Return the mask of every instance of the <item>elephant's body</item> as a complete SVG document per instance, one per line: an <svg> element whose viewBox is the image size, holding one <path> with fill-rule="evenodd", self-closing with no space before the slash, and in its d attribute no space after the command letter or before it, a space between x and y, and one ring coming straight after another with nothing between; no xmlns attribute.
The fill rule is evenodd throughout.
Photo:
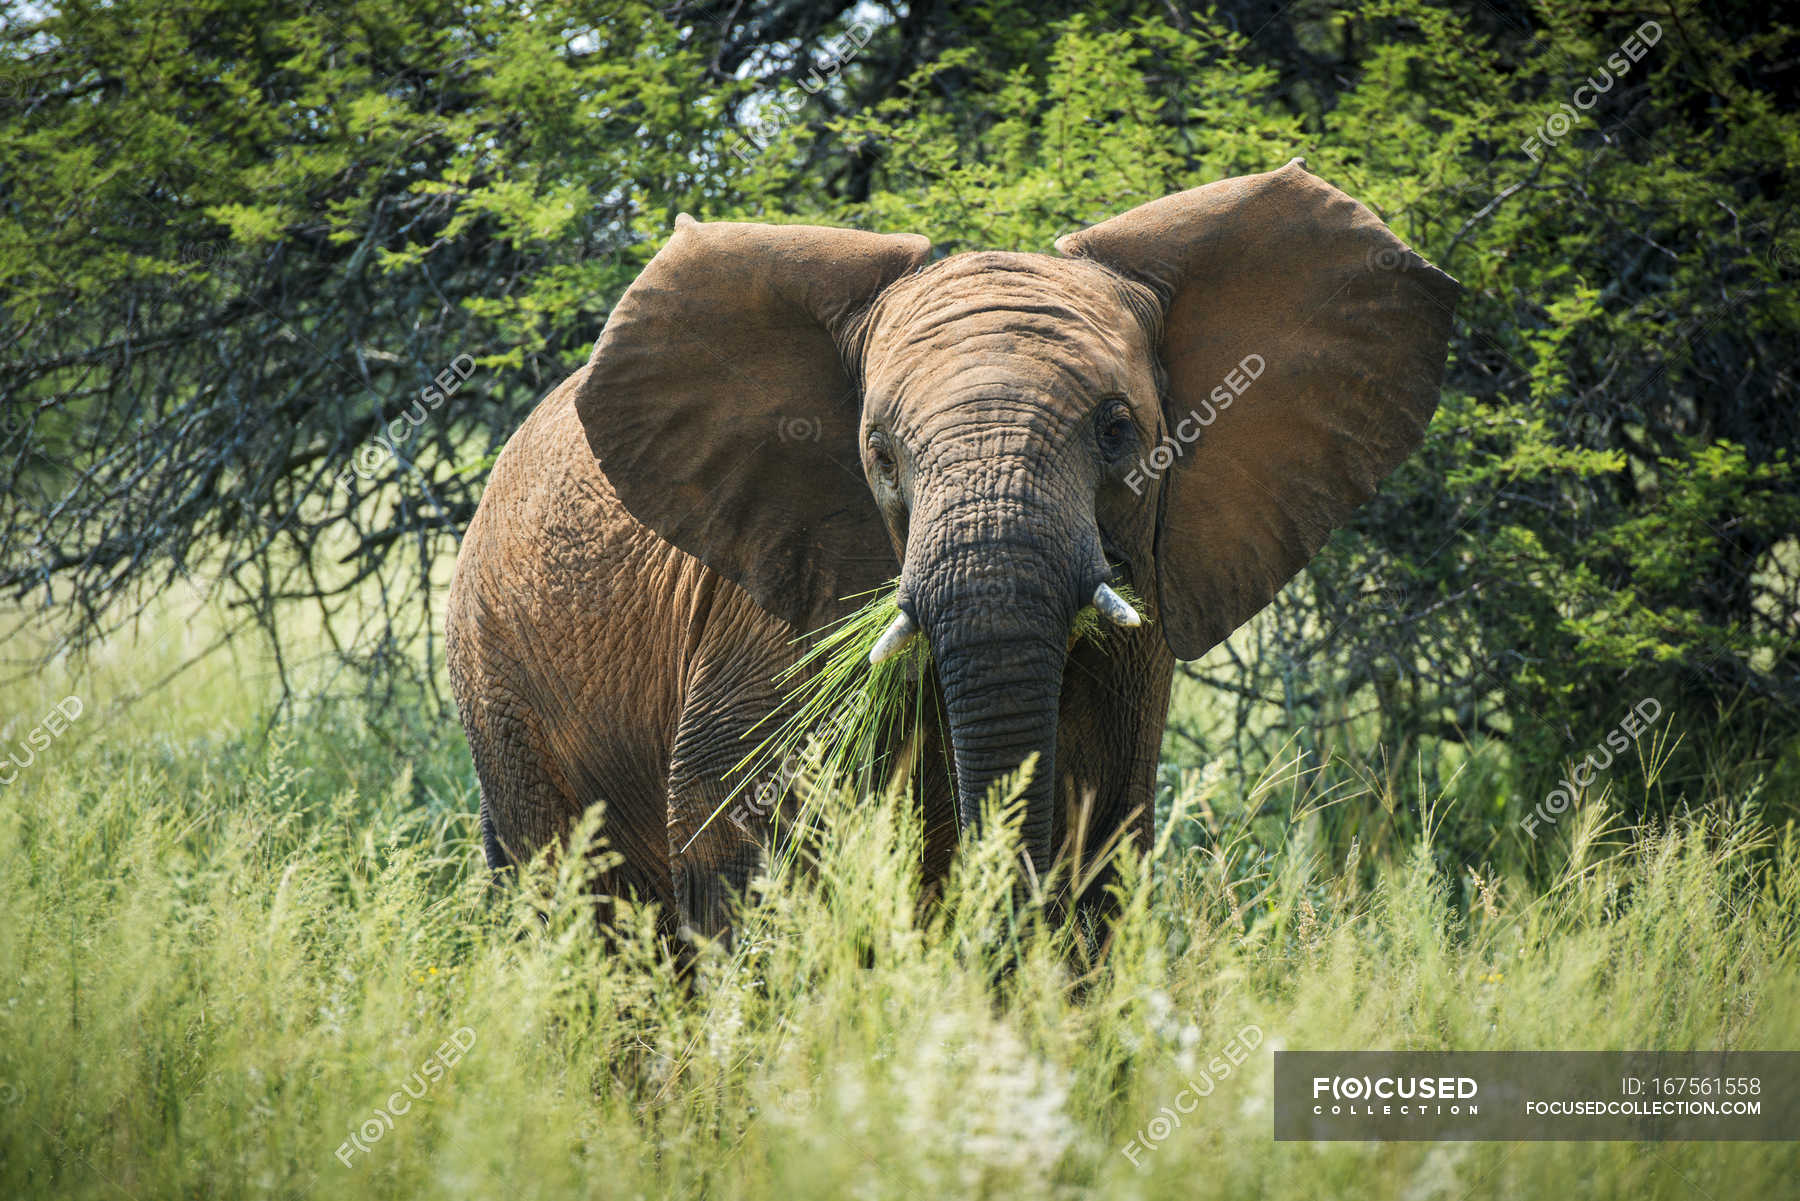
<svg viewBox="0 0 1800 1201"><path fill-rule="evenodd" d="M604 840L623 860L598 883L601 892L658 902L671 929L684 925L716 931L766 848L771 814L734 802L696 840L691 837L738 783L725 775L753 743L743 737L780 702L773 680L795 660L798 630L760 609L743 590L658 536L627 512L586 444L573 403L589 369L584 367L548 395L507 443L461 546L447 609L448 664L481 786L481 830L489 866L506 867L563 838L589 805L605 803ZM1144 639L1135 650L1081 648L1063 703L1059 795L1087 799L1087 850L1102 846L1127 819L1148 836L1150 796L1173 660L1159 640ZM957 843L953 788L940 754L922 756L923 776L914 791L924 808L926 880L941 879ZM934 727L926 737L940 748L946 735ZM1056 837L1067 836L1067 813L1060 813Z"/></svg>
<svg viewBox="0 0 1800 1201"><path fill-rule="evenodd" d="M607 804L604 837L624 859L602 889L628 891L675 911L675 889L669 845L676 750L704 756L706 740L696 713L682 730L688 697L736 691L743 706L769 702L771 680L786 663L790 633L733 586L629 516L588 448L572 403L585 367L543 400L502 452L460 552L448 609L448 662L481 785L483 837L490 865L515 864L563 835L590 804ZM721 676L742 681L740 689L720 689ZM732 698L717 696L722 718Z"/></svg>
<svg viewBox="0 0 1800 1201"><path fill-rule="evenodd" d="M1029 758L1039 766L1021 790L1020 864L1040 878L1076 851L1066 882L1093 889L1086 870L1117 833L1151 836L1155 769L1175 656L1196 657L1265 605L1421 438L1435 405L1457 285L1412 253L1369 211L1295 163L1273 173L1226 180L1152 202L1057 241L1058 255L970 252L931 262L925 238L813 227L694 222L686 217L615 307L589 362L542 403L502 453L460 555L448 613L451 675L481 781L484 840L492 863L513 863L561 841L589 805L605 804L604 838L623 858L601 890L661 903L667 926L720 935L764 852L775 804L730 805L751 730L782 706L777 681L804 636L846 613L848 598L893 583L899 616L871 653L879 657L919 633L928 640L933 707L913 785L923 807L927 880L945 871L958 834L981 821L984 797ZM1070 637L1087 604L1121 626L1100 645ZM1137 590L1147 624L1111 587Z"/></svg>

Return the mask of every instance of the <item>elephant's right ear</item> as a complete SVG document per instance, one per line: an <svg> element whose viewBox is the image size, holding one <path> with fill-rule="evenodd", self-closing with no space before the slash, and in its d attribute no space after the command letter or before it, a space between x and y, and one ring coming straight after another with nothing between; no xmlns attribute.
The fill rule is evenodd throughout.
<svg viewBox="0 0 1800 1201"><path fill-rule="evenodd" d="M620 299L603 330L575 404L590 446L625 508L656 533L745 589L764 610L802 629L815 628L840 610L839 598L878 586L899 570L861 467L859 391L845 365L845 353L861 335L861 317L884 287L924 263L931 247L924 237L807 226L696 222L683 214L672 236Z"/></svg>
<svg viewBox="0 0 1800 1201"><path fill-rule="evenodd" d="M1307 172L1298 158L1277 172L1224 180L1151 202L1056 242L1061 253L1100 262L1148 286L1164 303L1161 354L1166 373L1165 424L1183 451L1167 469L1157 549L1159 607L1165 638L1178 658L1197 658L1263 607L1421 440L1435 407L1459 285L1413 252L1366 207Z"/></svg>

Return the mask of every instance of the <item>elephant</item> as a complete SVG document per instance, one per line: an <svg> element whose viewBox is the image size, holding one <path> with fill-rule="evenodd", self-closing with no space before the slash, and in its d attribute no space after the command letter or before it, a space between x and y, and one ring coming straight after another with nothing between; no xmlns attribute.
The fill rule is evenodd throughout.
<svg viewBox="0 0 1800 1201"><path fill-rule="evenodd" d="M806 636L849 612L852 597L896 581L899 616L878 653L922 634L930 650L937 771L921 767L925 879L940 879L991 786L1037 756L1020 802L1021 870L1041 877L1060 848L1121 838L1152 846L1155 777L1176 659L1196 659L1264 607L1420 442L1436 407L1459 285L1406 246L1372 211L1294 161L1277 171L1224 179L1155 200L1055 240L1054 254L971 250L934 259L926 237L839 228L676 219L672 234L614 306L588 362L542 400L500 453L460 549L447 607L447 664L480 784L480 836L496 869L558 844L589 805L603 801L611 863L595 890L656 903L671 932L728 939L734 905L771 849L767 816L720 813L754 728L783 704L777 681ZM1068 637L1072 620L1091 603L1119 624L1104 648Z"/></svg>

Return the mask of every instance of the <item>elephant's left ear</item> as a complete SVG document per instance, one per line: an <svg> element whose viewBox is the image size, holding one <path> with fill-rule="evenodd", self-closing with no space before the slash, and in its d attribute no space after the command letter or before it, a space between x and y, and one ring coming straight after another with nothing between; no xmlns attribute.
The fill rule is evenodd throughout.
<svg viewBox="0 0 1800 1201"><path fill-rule="evenodd" d="M763 609L805 631L842 612L840 598L875 587L897 573L897 563L861 466L859 392L845 361L854 358L864 312L884 287L925 262L931 246L925 237L808 226L695 221L683 214L669 240L615 305L574 400L588 442L619 499L638 521L744 589Z"/></svg>
<svg viewBox="0 0 1800 1201"><path fill-rule="evenodd" d="M1369 209L1312 175L1296 159L1278 172L1230 179L1160 199L1057 241L1061 253L1098 262L1151 287L1165 305L1161 353L1168 378L1164 425L1181 448L1164 481L1157 551L1159 606L1165 636L1178 658L1197 658L1260 610L1420 441L1435 409L1459 285L1407 248Z"/></svg>

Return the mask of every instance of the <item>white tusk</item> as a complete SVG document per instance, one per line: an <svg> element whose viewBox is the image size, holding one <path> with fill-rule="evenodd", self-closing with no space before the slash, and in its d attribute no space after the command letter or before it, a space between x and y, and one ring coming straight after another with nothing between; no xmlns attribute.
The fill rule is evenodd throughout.
<svg viewBox="0 0 1800 1201"><path fill-rule="evenodd" d="M903 610L881 636L870 652L869 661L872 665L877 665L892 657L906 647L918 632L918 627Z"/></svg>
<svg viewBox="0 0 1800 1201"><path fill-rule="evenodd" d="M1130 628L1140 626L1143 620L1132 606L1107 584L1103 582L1097 587L1093 596L1093 604L1106 617L1117 625Z"/></svg>

